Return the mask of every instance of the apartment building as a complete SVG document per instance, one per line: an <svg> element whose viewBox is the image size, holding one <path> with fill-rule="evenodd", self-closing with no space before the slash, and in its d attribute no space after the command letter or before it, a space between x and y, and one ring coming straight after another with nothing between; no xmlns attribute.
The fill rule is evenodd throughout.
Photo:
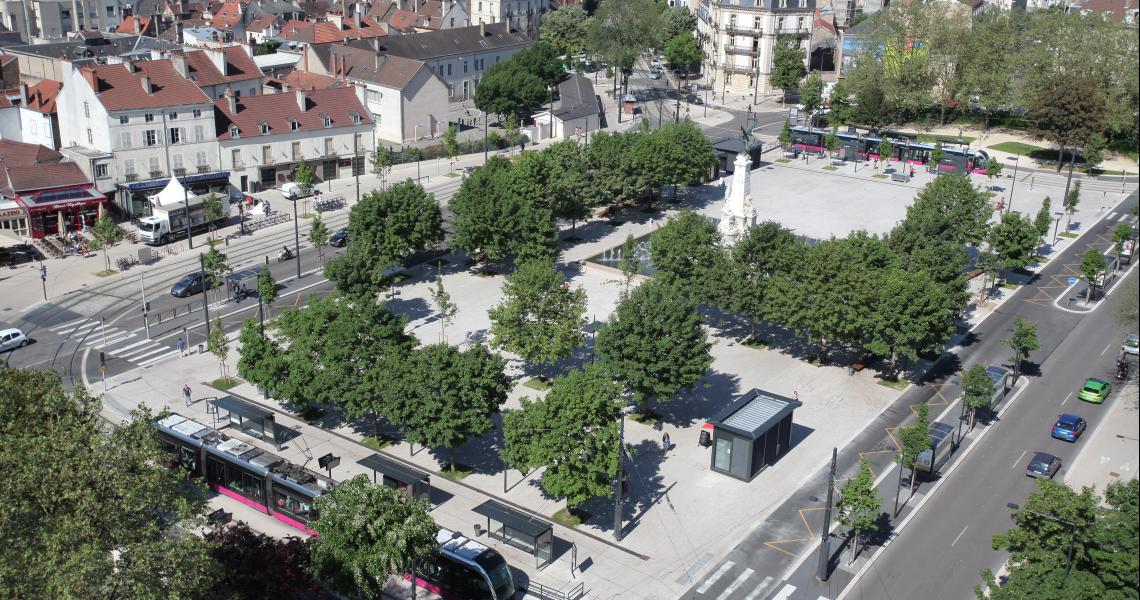
<svg viewBox="0 0 1140 600"><path fill-rule="evenodd" d="M774 50L778 37L791 36L797 39L807 61L808 46L813 28L816 0L702 0L697 11L697 30L705 56L703 65L715 92L759 96L776 94L781 91L769 85L769 77L772 71Z"/></svg>

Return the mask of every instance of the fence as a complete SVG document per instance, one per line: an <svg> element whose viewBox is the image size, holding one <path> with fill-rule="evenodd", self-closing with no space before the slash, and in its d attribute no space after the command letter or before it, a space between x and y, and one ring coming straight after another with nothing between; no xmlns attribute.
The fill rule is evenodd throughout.
<svg viewBox="0 0 1140 600"><path fill-rule="evenodd" d="M532 596L546 600L577 600L584 596L584 582L580 582L569 590L565 592L533 582L529 582L524 586L524 590L527 595Z"/></svg>

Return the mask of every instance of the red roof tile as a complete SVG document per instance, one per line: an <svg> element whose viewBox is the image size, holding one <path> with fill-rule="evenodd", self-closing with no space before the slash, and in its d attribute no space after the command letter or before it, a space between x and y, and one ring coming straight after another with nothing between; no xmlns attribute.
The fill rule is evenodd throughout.
<svg viewBox="0 0 1140 600"><path fill-rule="evenodd" d="M387 32L381 24L369 18L363 18L360 29L356 27L353 19L344 19L342 28L331 22L290 21L282 30L281 37L293 41L315 44L320 44L338 42L346 38L351 39L367 39L386 36Z"/></svg>
<svg viewBox="0 0 1140 600"><path fill-rule="evenodd" d="M270 28L278 18L276 15L270 14L262 14L254 19L246 26L246 30L252 32L263 32Z"/></svg>
<svg viewBox="0 0 1140 600"><path fill-rule="evenodd" d="M87 184L92 182L81 170L77 164L66 162L52 164L43 164L34 166L5 168L9 189L18 192Z"/></svg>
<svg viewBox="0 0 1140 600"><path fill-rule="evenodd" d="M228 29L240 23L243 9L239 0L225 0L213 16L212 24L215 28L222 29Z"/></svg>
<svg viewBox="0 0 1140 600"><path fill-rule="evenodd" d="M42 145L20 142L12 140L0 140L0 158L4 167L12 167L49 164L58 162L63 159L61 154Z"/></svg>
<svg viewBox="0 0 1140 600"><path fill-rule="evenodd" d="M138 71L131 73L125 64L106 65L94 67L83 67L81 71L105 108L110 111L207 103L211 101L199 87L178 73L169 60L143 61L135 63ZM150 77L151 93L145 93L142 83L143 76Z"/></svg>
<svg viewBox="0 0 1140 600"><path fill-rule="evenodd" d="M117 33L135 34L136 33L142 34L151 33L151 24L152 18L143 16L145 17L126 16L116 29Z"/></svg>
<svg viewBox="0 0 1140 600"><path fill-rule="evenodd" d="M211 86L231 82L262 78L263 74L242 46L228 46L221 50L225 59L225 72L220 71L205 50L186 52L186 64L192 80L200 86Z"/></svg>
<svg viewBox="0 0 1140 600"><path fill-rule="evenodd" d="M313 73L300 70L293 70L281 80L292 89L300 89L309 90L330 88L339 84L335 78L316 73Z"/></svg>
<svg viewBox="0 0 1140 600"><path fill-rule="evenodd" d="M56 112L56 98L62 88L63 84L54 80L44 79L35 85L29 88L30 99L27 103L27 108L43 113L52 113Z"/></svg>
<svg viewBox="0 0 1140 600"><path fill-rule="evenodd" d="M243 97L237 99L237 114L230 114L228 97L215 102L216 112L217 136L219 140L231 139L230 125L237 125L240 137L259 137L261 123L268 123L270 134L290 133L290 119L296 119L300 132L312 132L325 130L321 116L326 115L331 119L331 128L353 126L353 113L360 116L361 124L372 124L369 114L359 101L353 88L333 88L304 92L306 99L306 108L303 112L298 103L296 91Z"/></svg>

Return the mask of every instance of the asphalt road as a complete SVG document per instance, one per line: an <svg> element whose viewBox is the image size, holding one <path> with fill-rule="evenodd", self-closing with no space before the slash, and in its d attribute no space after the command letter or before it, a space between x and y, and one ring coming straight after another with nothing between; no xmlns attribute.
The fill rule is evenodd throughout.
<svg viewBox="0 0 1140 600"><path fill-rule="evenodd" d="M1073 356L1066 345L1085 319L1099 323L1111 311L1106 305L1091 313L1078 313L1057 308L1052 301L1064 295L1067 277L1077 273L1081 258L1090 245L1102 251L1111 245L1111 230L1118 224L1110 219L1093 226L1029 284L1023 286L998 310L973 330L954 354L944 356L919 384L906 392L839 452L838 479L855 474L860 457L868 459L876 475L891 469L896 446L893 430L911 420L910 406L928 402L932 422L959 396L956 372L977 362L996 365L1006 363L1010 352L1003 342L1017 317L1037 323L1041 348L1024 368L1031 382L1019 403L1006 414L1005 421L1019 421L1026 404L1031 404L1038 389L1075 390L1082 377L1104 373L1095 366L1106 346L1122 340L1119 329L1096 340L1095 353L1078 352L1084 359L1073 363L1081 375L1062 371L1063 386L1044 387L1036 382L1044 372L1037 366L1061 349L1058 360ZM783 600L835 598L852 579L855 571L839 566L826 584L816 581L815 551L822 525L828 474L823 466L830 457L820 456L821 468L739 543L728 555L702 569L683 598L724 600L779 598ZM961 469L982 482L990 477L1024 483L1024 462L1010 467L1022 450L1050 449L1047 427L1037 421L1056 417L1057 411L1050 404L1046 416L1034 416L1028 436L1019 438L1011 434L999 436L1023 447L991 469ZM903 538L920 537L906 557L923 565L912 577L920 581L936 570L950 568L941 551L926 552L929 535L911 524L892 545L900 545ZM959 567L970 572L958 588L943 585L937 593L972 589L980 569L990 565ZM862 598L927 598L908 589L886 595L882 587ZM917 496L902 507L901 520L934 483L921 482ZM1135 193L1115 209L1115 214L1129 211L1137 197ZM981 523L975 528L986 540L1001 528L986 529ZM948 485L933 497L959 497ZM958 571L930 578L944 582L963 573ZM1001 500L1000 505L1024 499L1024 493ZM884 539L891 539L891 522L884 525ZM940 420L956 425L957 412ZM1001 486L991 481L977 485L1000 490ZM950 537L951 542L964 524L959 523ZM976 547L968 556L975 559L979 553ZM890 477L881 486L895 485ZM932 513L929 502L922 512ZM1044 441L1036 434L1044 428ZM1134 274L1126 284L1135 285ZM977 456L989 456L979 448ZM841 547L837 539L831 548Z"/></svg>

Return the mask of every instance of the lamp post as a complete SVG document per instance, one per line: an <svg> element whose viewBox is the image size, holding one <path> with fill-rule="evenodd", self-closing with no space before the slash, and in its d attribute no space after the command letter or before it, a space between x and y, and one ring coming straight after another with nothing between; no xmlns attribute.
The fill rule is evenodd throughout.
<svg viewBox="0 0 1140 600"><path fill-rule="evenodd" d="M1070 573L1073 561L1073 555L1075 544L1076 524L1050 515L1034 511L1028 509L1020 508L1018 504L1010 502L1006 506L1015 514L1019 512L1025 512L1063 524L1070 526L1070 538L1067 556L1067 563L1064 575L1066 580Z"/></svg>
<svg viewBox="0 0 1140 600"><path fill-rule="evenodd" d="M199 253L200 273L202 284L202 303L204 314L206 339L209 340L210 328L209 313L207 300L209 285L209 281L206 277L204 258L204 253ZM189 341L187 338L187 344L189 347Z"/></svg>
<svg viewBox="0 0 1140 600"><path fill-rule="evenodd" d="M1013 197L1016 184L1019 163L1020 153L1014 159L1015 166L1014 173L1013 173L1009 199L1006 210L1007 215L1011 210Z"/></svg>
<svg viewBox="0 0 1140 600"><path fill-rule="evenodd" d="M1055 212L1054 214L1056 218L1053 240L1052 245L1055 246L1057 242L1058 233L1059 227L1059 222L1064 213L1060 212Z"/></svg>
<svg viewBox="0 0 1140 600"><path fill-rule="evenodd" d="M294 216L295 242L295 257L297 276L298 281L301 277L301 268L299 242L299 215L297 211L297 198L294 194L292 198L294 206Z"/></svg>
<svg viewBox="0 0 1140 600"><path fill-rule="evenodd" d="M625 453L624 448L624 423L626 414L632 411L633 407L624 407L620 412L618 459L618 464L617 475L615 482L614 529L613 534L615 541L621 542L623 537L622 524L623 517L622 504L622 489L624 478L624 471L623 458Z"/></svg>

